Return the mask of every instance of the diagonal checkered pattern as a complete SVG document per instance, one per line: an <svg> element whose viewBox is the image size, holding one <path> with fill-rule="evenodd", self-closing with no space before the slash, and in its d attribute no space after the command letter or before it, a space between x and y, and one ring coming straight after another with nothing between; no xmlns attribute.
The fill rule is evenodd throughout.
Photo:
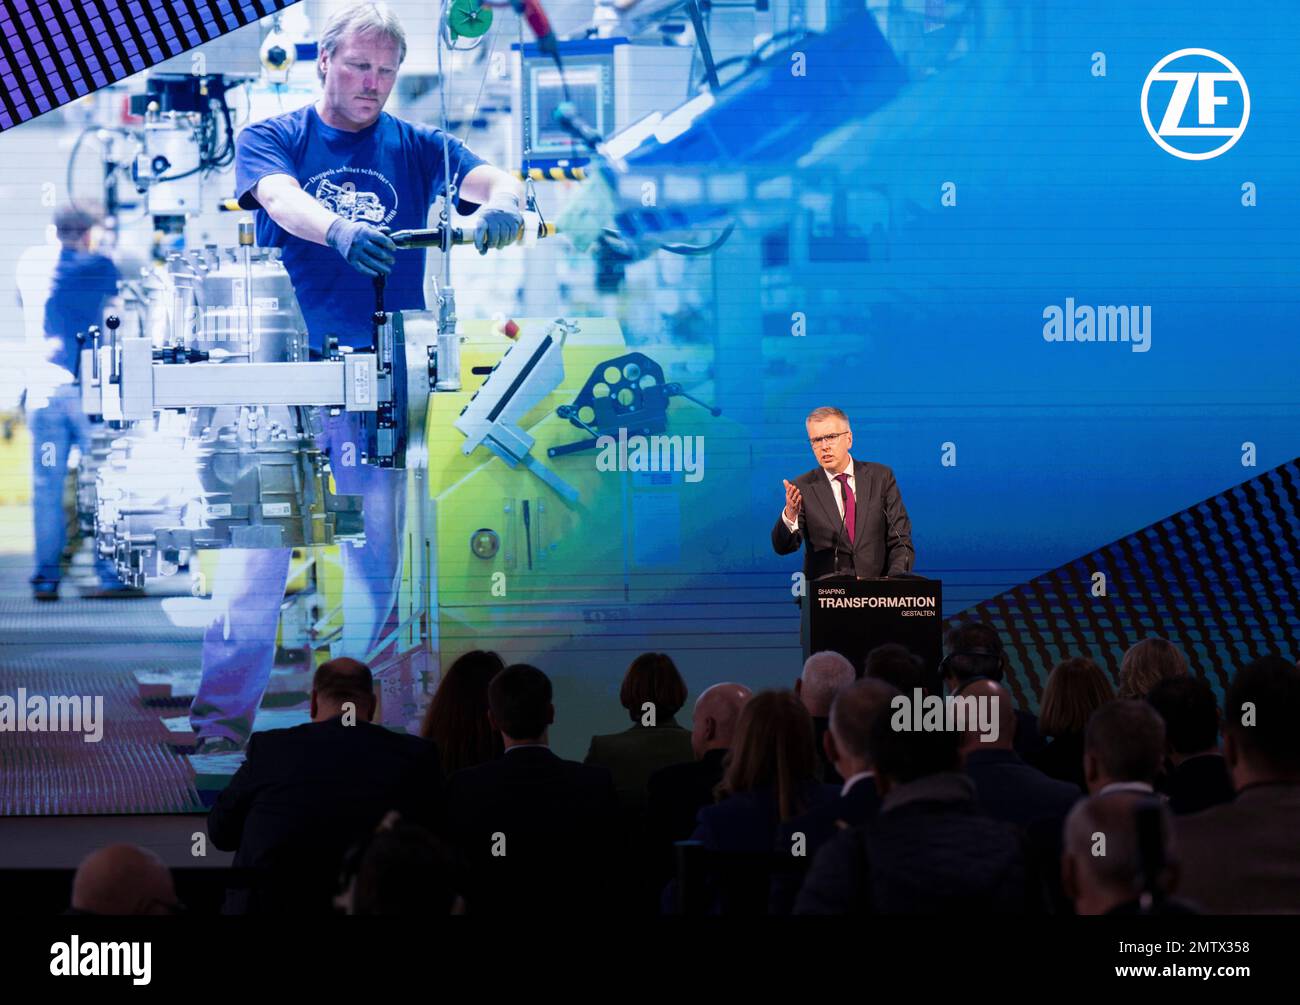
<svg viewBox="0 0 1300 1005"><path fill-rule="evenodd" d="M1221 695L1235 667L1273 652L1293 660L1300 656L1300 463L1297 458L967 610L946 622L944 630L966 620L988 621L999 631L1012 664L1008 682L1021 707L1036 707L1053 664L1071 655L1090 655L1117 683L1122 652L1140 639L1151 635L1167 637L1184 651L1193 672L1208 679ZM1106 597L1093 597L1093 574L1106 574Z"/></svg>
<svg viewBox="0 0 1300 1005"><path fill-rule="evenodd" d="M0 132L19 124L286 7L298 0L0 0Z"/></svg>

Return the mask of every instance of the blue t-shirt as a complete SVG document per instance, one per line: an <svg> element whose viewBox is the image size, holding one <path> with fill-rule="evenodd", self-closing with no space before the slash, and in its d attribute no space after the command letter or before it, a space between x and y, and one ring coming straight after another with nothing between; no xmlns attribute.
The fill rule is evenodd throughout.
<svg viewBox="0 0 1300 1005"><path fill-rule="evenodd" d="M45 333L61 340L61 345L50 358L77 377L82 346L76 340L77 333L86 333L91 325L103 325L102 314L105 300L116 294L119 274L112 260L102 255L65 247L61 251L51 281L50 293L45 305L44 322Z"/></svg>
<svg viewBox="0 0 1300 1005"><path fill-rule="evenodd" d="M324 124L312 104L300 109L248 126L237 139L236 180L241 208L256 209L256 239L261 247L281 247L283 260L303 311L312 347L321 350L326 335L337 335L340 344L367 348L371 343L374 302L373 280L352 268L334 249L298 238L281 229L260 206L250 191L266 175L284 173L296 178L303 189L338 216L396 230L426 227L430 205L444 191L443 132L435 128L412 124L382 112L373 125L354 133ZM396 263L386 281L385 306L390 309L424 309L425 250L397 250ZM471 169L485 162L454 137L448 136L452 182L458 189ZM471 214L478 206L458 199L458 211Z"/></svg>

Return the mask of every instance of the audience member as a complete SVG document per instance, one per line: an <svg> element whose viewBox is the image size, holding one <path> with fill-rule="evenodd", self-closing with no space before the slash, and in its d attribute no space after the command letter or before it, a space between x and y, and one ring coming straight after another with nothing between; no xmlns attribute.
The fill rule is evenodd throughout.
<svg viewBox="0 0 1300 1005"><path fill-rule="evenodd" d="M1103 795L1120 791L1131 791L1151 795L1163 762L1165 743L1165 727L1159 715L1146 702L1130 699L1120 699L1101 706L1090 717L1085 731L1084 774L1089 795Z"/></svg>
<svg viewBox="0 0 1300 1005"><path fill-rule="evenodd" d="M459 656L442 677L422 721L420 734L438 747L444 778L457 771L499 757L503 749L499 732L493 729L488 720L487 692L491 679L505 667L500 655L492 651L474 650Z"/></svg>
<svg viewBox="0 0 1300 1005"><path fill-rule="evenodd" d="M1168 767L1162 788L1169 799L1171 811L1179 815L1192 813L1232 800L1234 792L1226 761L1218 747L1219 715L1213 691L1209 683L1201 678L1188 675L1159 681L1147 694L1147 700L1162 718L1166 727L1166 752Z"/></svg>
<svg viewBox="0 0 1300 1005"><path fill-rule="evenodd" d="M368 666L344 656L321 665L315 673L310 700L311 723L253 734L243 764L217 799L208 817L208 834L215 848L236 851L234 865L259 875L252 888L230 891L226 910L277 913L329 913L343 853L371 831L388 810L396 809L411 822L437 824L441 808L441 774L436 746L421 737L398 734L371 722L376 705Z"/></svg>
<svg viewBox="0 0 1300 1005"><path fill-rule="evenodd" d="M1001 683L1005 678L1008 660L998 634L992 626L982 622L966 622L951 629L944 638L945 656L940 665L939 672L940 681L950 695L960 696L966 686L977 680L989 679ZM1015 750L1025 757L1033 756L1042 746L1036 717L1026 710L1016 709L1017 722Z"/></svg>
<svg viewBox="0 0 1300 1005"><path fill-rule="evenodd" d="M811 862L817 851L841 830L865 823L877 812L880 802L868 747L868 737L875 718L882 714L889 715L890 700L900 692L883 680L865 677L838 693L831 706L830 725L824 739L826 756L844 782L835 798L781 824L776 849L788 855L797 849L804 863ZM797 874L783 873L774 880L771 903L773 913L788 914L792 908L800 878Z"/></svg>
<svg viewBox="0 0 1300 1005"><path fill-rule="evenodd" d="M1085 657L1072 657L1060 661L1050 673L1041 698L1038 722L1040 734L1051 739L1030 758L1031 763L1052 778L1074 784L1081 790L1087 789L1083 771L1083 738L1088 719L1095 710L1115 698L1113 689L1103 670L1093 661Z"/></svg>
<svg viewBox="0 0 1300 1005"><path fill-rule="evenodd" d="M389 813L371 836L353 851L343 870L350 880L338 901L348 914L413 918L423 918L463 914L466 906L458 891L459 884L454 857L446 846L425 827L400 820L399 814Z"/></svg>
<svg viewBox="0 0 1300 1005"><path fill-rule="evenodd" d="M1025 827L1045 819L1051 820L1057 830L1072 806L1083 794L1074 784L1053 779L1026 763L1013 749L1017 720L1010 695L1001 685L991 680L980 680L967 685L962 692L963 697L989 703L996 729L980 730L978 716L973 721L969 710L966 717L966 731L962 739L962 751L966 773L974 783L981 808L991 817Z"/></svg>
<svg viewBox="0 0 1300 1005"><path fill-rule="evenodd" d="M153 851L129 844L116 844L92 852L83 859L76 870L73 881L70 913L121 916L170 915L181 913L185 910L177 899L170 870Z"/></svg>
<svg viewBox="0 0 1300 1005"><path fill-rule="evenodd" d="M694 760L662 768L651 777L648 784L648 830L658 855L670 854L672 842L688 839L695 828L699 810L714 803L714 794L723 779L725 758L732 745L741 710L752 694L749 688L735 683L720 683L707 688L698 698L694 708L691 739Z"/></svg>
<svg viewBox="0 0 1300 1005"><path fill-rule="evenodd" d="M582 915L607 912L621 892L621 884L609 880L621 856L623 839L617 795L609 771L561 759L549 749L549 728L555 719L551 681L539 668L517 663L496 674L489 687L489 715L493 726L501 732L505 750L501 758L459 771L448 780L449 831L469 867L465 893L468 914L483 916Z"/></svg>
<svg viewBox="0 0 1300 1005"><path fill-rule="evenodd" d="M901 693L910 696L917 687L928 693L935 693L937 682L932 674L928 672L922 659L902 644L888 643L872 649L866 656L863 676L881 680L891 685Z"/></svg>
<svg viewBox="0 0 1300 1005"><path fill-rule="evenodd" d="M1118 697L1126 699L1142 699L1158 681L1186 675L1187 671L1187 660L1179 648L1165 638L1154 637L1140 640L1126 651L1121 661Z"/></svg>
<svg viewBox="0 0 1300 1005"><path fill-rule="evenodd" d="M1176 820L1175 827L1184 865L1182 893L1211 913L1300 913L1300 728L1300 674L1294 665L1278 656L1265 656L1240 669L1228 685L1223 715L1224 753L1237 792L1234 800Z"/></svg>
<svg viewBox="0 0 1300 1005"><path fill-rule="evenodd" d="M687 688L671 657L662 653L645 653L634 659L625 674L620 690L620 701L634 725L621 733L593 736L585 760L585 764L602 766L610 771L623 809L636 814L642 813L646 805L646 786L651 775L662 768L693 760L691 732L677 724L675 717L687 699Z"/></svg>
<svg viewBox="0 0 1300 1005"><path fill-rule="evenodd" d="M1065 848L1061 860L1061 882L1078 915L1193 914L1191 907L1171 897L1177 886L1179 876L1171 835L1173 821L1162 801L1132 791L1081 799L1068 816L1065 827ZM1139 838L1139 827L1147 827L1152 836L1147 842Z"/></svg>
<svg viewBox="0 0 1300 1005"><path fill-rule="evenodd" d="M824 783L839 785L843 782L825 756L823 738L828 728L830 708L836 694L854 682L856 673L851 662L841 654L831 651L821 651L811 655L805 662L800 678L796 680L794 691L812 719L814 730L814 740L819 768L819 776Z"/></svg>
<svg viewBox="0 0 1300 1005"><path fill-rule="evenodd" d="M978 807L974 783L960 771L959 738L952 730L895 730L890 714L877 715L870 731L868 748L882 802L872 821L837 835L819 851L796 900L796 914L940 914L968 916L1028 911L1042 905L1029 869L1022 837L1012 825L989 818Z"/></svg>

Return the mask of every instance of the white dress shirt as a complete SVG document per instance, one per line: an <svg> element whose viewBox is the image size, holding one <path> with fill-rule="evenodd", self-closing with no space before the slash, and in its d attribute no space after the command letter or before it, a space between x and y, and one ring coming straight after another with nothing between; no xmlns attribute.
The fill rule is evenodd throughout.
<svg viewBox="0 0 1300 1005"><path fill-rule="evenodd" d="M822 468L823 473L831 484L833 497L836 501L839 513L843 520L845 513L845 501L841 491L842 485L837 481L838 475L833 475L824 468ZM847 466L843 472L848 475L848 487L853 493L856 501L857 493L855 477L855 464L850 454L847 461ZM786 517L784 506L780 514L787 529L793 532L798 531L797 520L793 522Z"/></svg>

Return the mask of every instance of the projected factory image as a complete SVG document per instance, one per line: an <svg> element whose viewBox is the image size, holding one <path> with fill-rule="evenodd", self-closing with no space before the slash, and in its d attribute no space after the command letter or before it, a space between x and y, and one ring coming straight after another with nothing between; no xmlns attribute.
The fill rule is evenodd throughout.
<svg viewBox="0 0 1300 1005"><path fill-rule="evenodd" d="M1300 605L1300 400L1296 346L1291 68L1270 39L1295 36L1300 12L1272 2L1259 23L1207 5L889 0L203 0L0 3L0 205L0 354L0 872L28 914L555 916L572 919L818 915L1223 915L1300 913L1300 747ZM45 961L55 977L100 965L82 937ZM1086 957L1109 977L1138 960L1103 933ZM1249 961L1209 943L1173 962L1219 972Z"/></svg>

